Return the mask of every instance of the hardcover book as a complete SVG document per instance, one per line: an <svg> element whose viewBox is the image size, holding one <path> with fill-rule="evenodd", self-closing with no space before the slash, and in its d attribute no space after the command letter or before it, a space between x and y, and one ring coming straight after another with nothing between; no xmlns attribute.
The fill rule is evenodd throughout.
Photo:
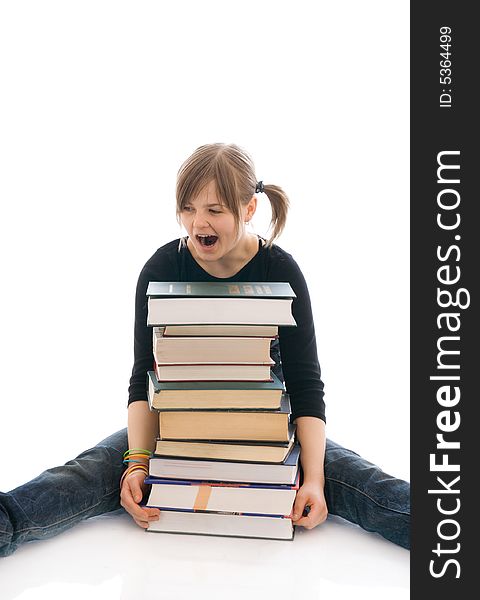
<svg viewBox="0 0 480 600"><path fill-rule="evenodd" d="M161 364L155 363L154 368L158 381L254 381L267 382L272 380L271 371L275 361L271 360L266 364L218 364L214 363L204 364Z"/></svg>
<svg viewBox="0 0 480 600"><path fill-rule="evenodd" d="M150 521L146 531L153 532L210 535L220 536L258 538L285 540L292 540L294 536L294 528L291 518L287 517L259 515L254 515L185 511L161 510L158 521Z"/></svg>
<svg viewBox="0 0 480 600"><path fill-rule="evenodd" d="M217 336L181 336L177 337L165 336L165 327L153 327L153 350L154 358L157 364L200 364L204 363L235 364L271 364L270 345L272 338L264 337L244 337L239 333L237 337Z"/></svg>
<svg viewBox="0 0 480 600"><path fill-rule="evenodd" d="M239 382L225 381L221 382L203 381L160 382L153 371L149 371L147 375L147 384L149 405L152 410L183 409L245 409L252 408L276 410L280 407L282 394L284 390L284 385L271 370L271 381L265 382L255 382L249 381Z"/></svg>
<svg viewBox="0 0 480 600"><path fill-rule="evenodd" d="M299 444L294 444L286 459L281 464L261 463L253 463L212 460L192 460L154 455L149 462L149 476L170 479L219 481L224 482L245 482L262 484L293 485L296 479L299 465L300 449Z"/></svg>
<svg viewBox="0 0 480 600"><path fill-rule="evenodd" d="M236 440L281 441L285 442L289 440L289 426L290 404L288 394L283 394L280 408L276 410L247 409L243 410L193 410L158 411L159 417L160 439L197 440Z"/></svg>
<svg viewBox="0 0 480 600"><path fill-rule="evenodd" d="M150 281L147 290L147 295L151 297L228 297L232 298L243 297L270 298L292 298L296 296L293 290L288 282L223 282L219 281L203 282L199 281L193 282L172 282Z"/></svg>
<svg viewBox="0 0 480 600"><path fill-rule="evenodd" d="M215 512L243 513L290 516L299 484L299 474L292 485L267 485L247 483L201 482L189 480L180 480L149 477L145 482L151 485L147 506L163 509L188 510Z"/></svg>
<svg viewBox="0 0 480 600"><path fill-rule="evenodd" d="M240 442L222 441L160 440L156 439L155 455L168 457L185 458L194 458L224 461L257 462L281 463L285 460L293 446L295 426L289 424L290 434L289 442L271 442L267 444L263 442L247 441Z"/></svg>
<svg viewBox="0 0 480 600"><path fill-rule="evenodd" d="M237 283L223 282L150 282L147 289L148 303L147 325L206 325L210 324L223 325L292 325L296 325L291 310L292 301L295 295L289 283L279 282Z"/></svg>
<svg viewBox="0 0 480 600"><path fill-rule="evenodd" d="M234 336L251 337L265 337L274 338L278 336L278 326L270 325L220 325L216 324L210 325L201 324L199 325L168 325L164 327L164 337L174 336L178 337L183 336L225 336L230 337Z"/></svg>

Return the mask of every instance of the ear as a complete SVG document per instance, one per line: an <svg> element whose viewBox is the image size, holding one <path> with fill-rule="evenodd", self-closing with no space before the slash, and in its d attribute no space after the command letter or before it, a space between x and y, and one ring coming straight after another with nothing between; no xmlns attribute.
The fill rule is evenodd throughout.
<svg viewBox="0 0 480 600"><path fill-rule="evenodd" d="M255 213L257 206L257 199L255 195L250 199L250 200L247 205L245 205L244 221L246 222L250 221Z"/></svg>

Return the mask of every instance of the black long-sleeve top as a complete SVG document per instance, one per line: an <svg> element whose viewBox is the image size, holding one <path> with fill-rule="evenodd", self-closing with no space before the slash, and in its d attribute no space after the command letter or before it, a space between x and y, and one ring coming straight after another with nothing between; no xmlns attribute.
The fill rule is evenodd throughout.
<svg viewBox="0 0 480 600"><path fill-rule="evenodd" d="M297 326L279 326L278 344L272 343L271 354L276 363L274 370L284 381L286 390L289 394L292 412L291 421L300 416L315 416L325 421L324 387L318 360L314 325L309 294L303 274L292 256L275 244L267 247L260 238L258 252L245 266L232 277L219 279L209 274L195 261L186 245L180 245L178 239L159 248L145 264L139 275L136 292L134 336L134 363L130 380L128 403L147 400L147 371L153 368L153 355L152 328L147 325L147 286L150 281L228 281L236 282L261 281L280 281L289 282L296 295L292 304L292 310Z"/></svg>

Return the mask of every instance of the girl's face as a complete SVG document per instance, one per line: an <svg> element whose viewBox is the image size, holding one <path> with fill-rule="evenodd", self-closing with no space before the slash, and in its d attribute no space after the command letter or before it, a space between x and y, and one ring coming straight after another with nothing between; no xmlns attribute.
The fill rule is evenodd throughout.
<svg viewBox="0 0 480 600"><path fill-rule="evenodd" d="M215 182L211 181L196 198L186 204L180 214L181 221L189 236L189 240L193 246L195 251L200 259L206 261L216 261L226 256L241 244L246 236L244 221L250 219L255 209L255 199L253 198L248 205L242 207L241 217L242 219L236 232L234 214L221 202L216 193Z"/></svg>

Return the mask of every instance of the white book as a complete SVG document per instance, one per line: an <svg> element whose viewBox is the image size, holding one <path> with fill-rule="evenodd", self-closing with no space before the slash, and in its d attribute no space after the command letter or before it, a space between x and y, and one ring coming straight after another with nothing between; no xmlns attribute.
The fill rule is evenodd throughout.
<svg viewBox="0 0 480 600"><path fill-rule="evenodd" d="M292 485L263 485L246 483L242 484L229 484L222 482L201 482L189 480L182 480L160 479L150 477L146 479L146 483L151 485L147 506L178 510L202 510L210 512L246 513L270 515L290 516L299 484L299 476L297 476L296 482Z"/></svg>
<svg viewBox="0 0 480 600"><path fill-rule="evenodd" d="M292 314L292 302L296 295L288 282L160 282L150 281L147 289L148 305L147 325L244 325L295 326L296 322Z"/></svg>
<svg viewBox="0 0 480 600"><path fill-rule="evenodd" d="M285 517L247 515L162 510L158 520L149 522L147 531L154 532L175 533L209 535L290 540L294 538L294 527L291 519Z"/></svg>
<svg viewBox="0 0 480 600"><path fill-rule="evenodd" d="M148 300L148 314L147 325L190 324L228 324L294 326L296 323L291 312L292 299L223 298L207 298L203 297L187 298L150 298Z"/></svg>

